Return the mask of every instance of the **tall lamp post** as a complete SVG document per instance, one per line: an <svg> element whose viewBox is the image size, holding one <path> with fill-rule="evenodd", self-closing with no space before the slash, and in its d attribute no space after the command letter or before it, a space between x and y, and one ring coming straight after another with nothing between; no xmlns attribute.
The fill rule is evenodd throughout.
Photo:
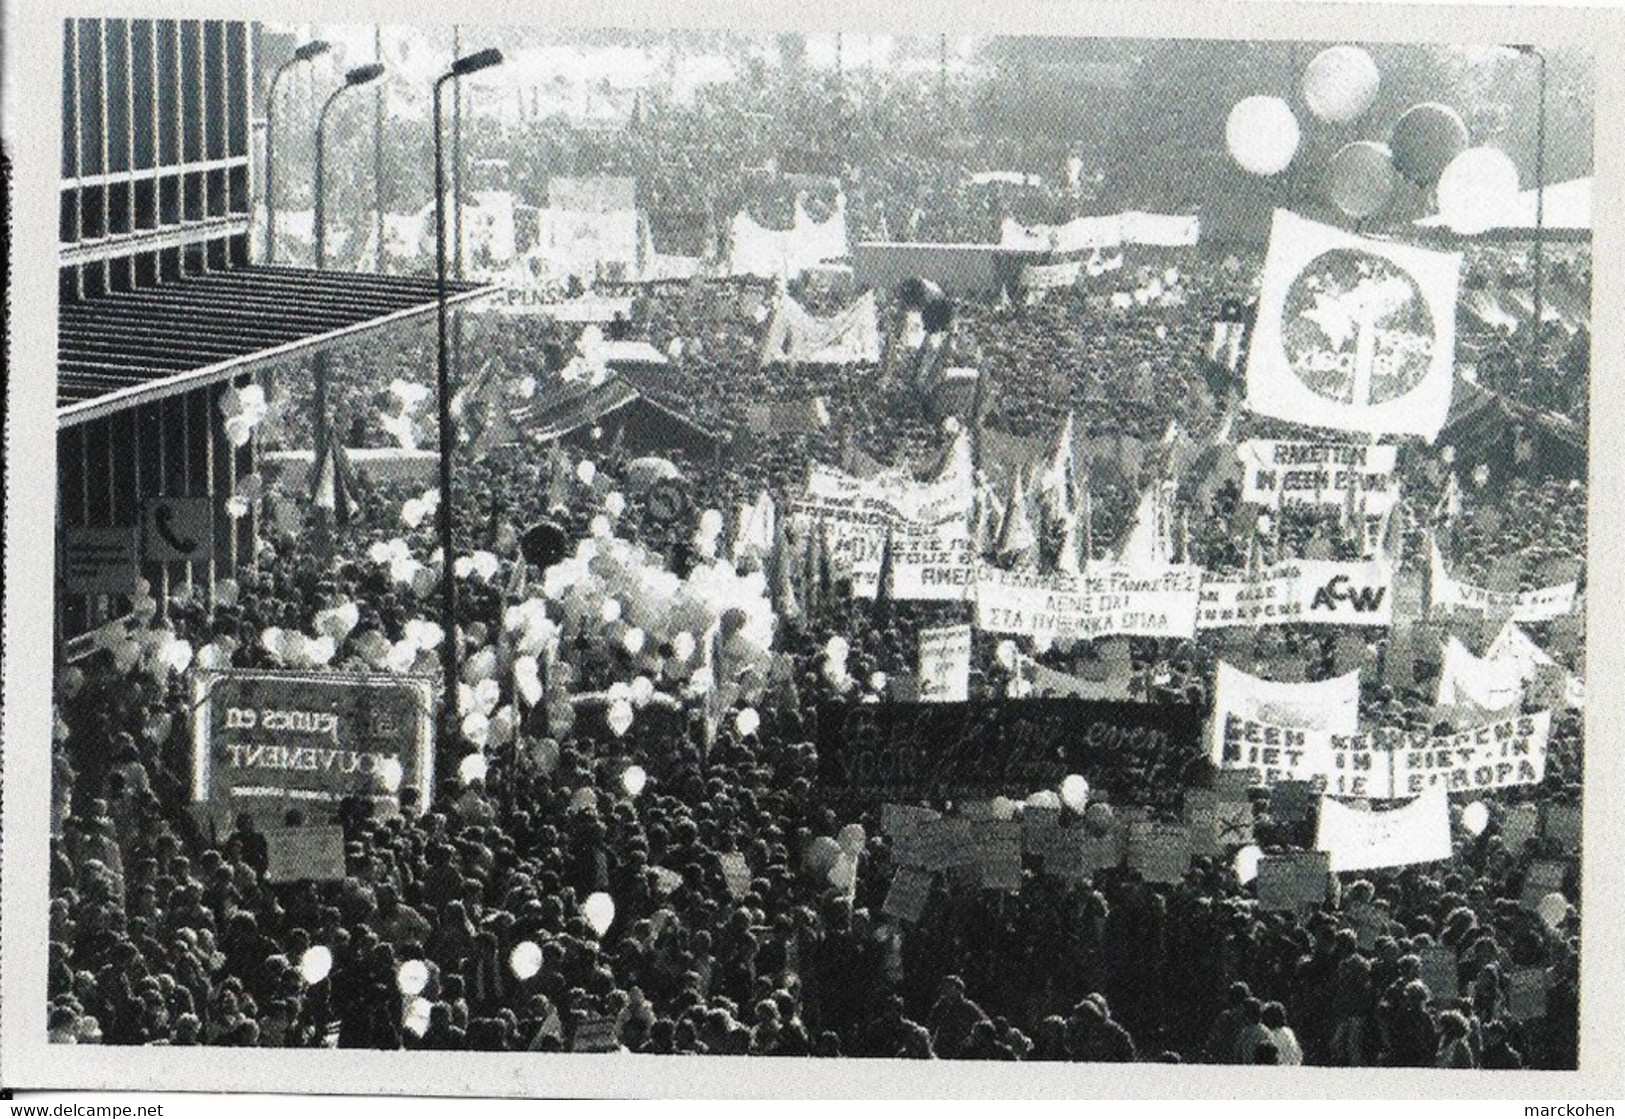
<svg viewBox="0 0 1625 1119"><path fill-rule="evenodd" d="M1538 65L1538 92L1535 177L1536 183L1536 212L1533 261L1532 294L1534 321L1531 335L1529 363L1532 371L1538 367L1540 359L1540 337L1543 325L1544 205L1545 176L1544 159L1546 120L1547 60L1544 54L1532 45L1520 44L1510 48L1518 54L1536 58Z"/></svg>
<svg viewBox="0 0 1625 1119"><path fill-rule="evenodd" d="M318 115L315 138L314 179L314 223L315 267L320 270L326 267L325 238L325 125L328 114L335 101L348 90L373 82L383 74L385 68L381 63L373 62L349 70L345 75L344 83L328 96Z"/></svg>
<svg viewBox="0 0 1625 1119"><path fill-rule="evenodd" d="M437 376L440 496L438 522L442 559L441 582L441 623L443 631L444 708L450 725L457 713L459 672L456 630L456 592L452 522L452 467L453 431L447 322L448 312L447 265L446 181L443 130L443 91L448 82L503 63L503 54L496 48L487 48L457 59L446 73L437 79L433 88L433 113L435 168L435 204L437 300Z"/></svg>
<svg viewBox="0 0 1625 1119"><path fill-rule="evenodd" d="M274 118L278 83L285 73L296 64L308 61L325 53L331 48L325 40L313 40L296 48L291 57L280 65L274 72L269 85L266 104L266 146L265 199L267 219L266 263L273 263L275 255L275 209L273 172Z"/></svg>

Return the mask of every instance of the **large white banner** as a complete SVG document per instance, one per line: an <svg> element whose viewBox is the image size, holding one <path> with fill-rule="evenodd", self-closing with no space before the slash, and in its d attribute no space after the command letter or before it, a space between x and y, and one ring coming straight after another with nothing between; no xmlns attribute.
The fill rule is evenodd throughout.
<svg viewBox="0 0 1625 1119"><path fill-rule="evenodd" d="M1451 792L1481 792L1524 785L1537 785L1544 779L1551 718L1550 710L1528 715L1514 716L1445 736L1383 731L1331 736L1332 772L1325 791L1334 795L1378 799L1404 799L1436 786Z"/></svg>
<svg viewBox="0 0 1625 1119"><path fill-rule="evenodd" d="M1578 591L1577 581L1521 592L1498 592L1460 582L1450 576L1436 542L1431 542L1431 604L1438 609L1462 608L1482 613L1504 615L1513 621L1526 622L1547 621L1573 612Z"/></svg>
<svg viewBox="0 0 1625 1119"><path fill-rule="evenodd" d="M1253 412L1302 424L1364 433L1416 434L1433 441L1446 419L1453 391L1456 299L1462 256L1365 238L1276 210L1247 368L1247 405Z"/></svg>
<svg viewBox="0 0 1625 1119"><path fill-rule="evenodd" d="M1111 635L1191 638L1194 634L1201 580L1201 569L1187 564L1142 571L1114 565L1091 565L1083 575L1008 571L981 564L975 574L976 625L985 631L1053 639L1090 639Z"/></svg>
<svg viewBox="0 0 1625 1119"><path fill-rule="evenodd" d="M1219 661L1215 679L1215 727L1222 729L1227 715L1261 723L1336 734L1354 734L1358 727L1359 691L1359 671L1320 681L1294 683L1271 681L1254 676L1224 661Z"/></svg>
<svg viewBox="0 0 1625 1119"><path fill-rule="evenodd" d="M1121 214L1079 217L1058 225L1037 224L1025 225L1010 218L1003 219L1000 242L1002 248L1027 251L1064 253L1137 244L1164 247L1191 246L1197 244L1200 234L1200 218L1193 215L1170 215L1128 211Z"/></svg>
<svg viewBox="0 0 1625 1119"><path fill-rule="evenodd" d="M1236 450L1243 467L1242 501L1272 507L1300 505L1342 505L1348 500L1348 491L1354 490L1356 502L1369 515L1381 515L1391 509L1398 497L1399 483L1396 473L1397 446L1270 440L1250 440L1239 443Z"/></svg>
<svg viewBox="0 0 1625 1119"><path fill-rule="evenodd" d="M1401 808L1380 812L1351 808L1327 796L1321 799L1315 848L1330 855L1332 872L1340 872L1403 866L1449 859L1452 855L1448 795L1442 787L1431 788Z"/></svg>
<svg viewBox="0 0 1625 1119"><path fill-rule="evenodd" d="M920 630L918 656L918 691L921 702L963 702L968 700L968 686L972 640L972 626L966 624Z"/></svg>
<svg viewBox="0 0 1625 1119"><path fill-rule="evenodd" d="M1392 620L1392 567L1384 561L1335 561L1295 560L1263 568L1257 576L1238 579L1205 579L1196 626L1200 629L1310 623L1388 627Z"/></svg>
<svg viewBox="0 0 1625 1119"><path fill-rule="evenodd" d="M873 292L867 292L847 308L827 318L815 317L786 293L779 296L758 357L761 364L789 363L842 365L878 362L882 353L877 304Z"/></svg>
<svg viewBox="0 0 1625 1119"><path fill-rule="evenodd" d="M1435 703L1443 707L1464 707L1475 708L1487 713L1503 711L1519 703L1523 697L1524 678L1517 663L1509 658L1476 657L1457 637L1451 636L1446 644L1441 665Z"/></svg>

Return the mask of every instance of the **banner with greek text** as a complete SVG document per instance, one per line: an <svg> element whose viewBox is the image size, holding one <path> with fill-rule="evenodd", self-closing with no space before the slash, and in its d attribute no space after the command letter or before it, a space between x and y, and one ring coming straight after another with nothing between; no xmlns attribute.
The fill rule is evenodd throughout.
<svg viewBox="0 0 1625 1119"><path fill-rule="evenodd" d="M1355 490L1355 500L1369 515L1381 515L1391 509L1399 496L1399 481L1396 475L1397 446L1273 440L1248 440L1237 445L1236 452L1243 468L1242 501L1269 507L1345 504L1350 489Z"/></svg>
<svg viewBox="0 0 1625 1119"><path fill-rule="evenodd" d="M1462 256L1367 238L1276 210L1264 267L1258 315L1248 355L1246 404L1253 412L1306 425L1372 434L1415 434L1433 441L1444 423L1452 400L1455 351L1455 315Z"/></svg>
<svg viewBox="0 0 1625 1119"><path fill-rule="evenodd" d="M1382 812L1355 809L1326 796L1321 800L1315 848L1330 855L1332 871L1341 872L1411 865L1447 859L1452 855L1448 795L1444 787L1435 785L1402 807Z"/></svg>
<svg viewBox="0 0 1625 1119"><path fill-rule="evenodd" d="M1194 636L1201 584L1201 569L1188 564L1143 571L1115 565L1092 565L1082 575L1012 571L981 565L975 572L976 625L985 631L1053 639L1090 639L1111 635L1187 638Z"/></svg>
<svg viewBox="0 0 1625 1119"><path fill-rule="evenodd" d="M968 699L968 686L973 628L967 624L925 629L919 631L918 678L919 697L922 702L962 702Z"/></svg>
<svg viewBox="0 0 1625 1119"><path fill-rule="evenodd" d="M1204 579L1197 621L1198 629L1309 623L1389 627L1393 612L1393 568L1382 560L1355 561L1293 560L1263 568L1256 576L1240 579Z"/></svg>

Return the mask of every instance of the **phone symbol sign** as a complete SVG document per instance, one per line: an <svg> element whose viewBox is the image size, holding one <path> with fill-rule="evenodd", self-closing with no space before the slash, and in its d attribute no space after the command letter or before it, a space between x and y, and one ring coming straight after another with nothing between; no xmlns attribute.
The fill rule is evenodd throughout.
<svg viewBox="0 0 1625 1119"><path fill-rule="evenodd" d="M145 507L143 540L146 560L158 562L190 562L207 558L212 542L212 503L207 497L157 497L149 500Z"/></svg>

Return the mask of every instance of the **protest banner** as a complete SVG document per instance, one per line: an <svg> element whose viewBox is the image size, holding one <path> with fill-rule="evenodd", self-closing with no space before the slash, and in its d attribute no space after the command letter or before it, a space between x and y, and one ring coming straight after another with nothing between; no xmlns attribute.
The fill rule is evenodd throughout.
<svg viewBox="0 0 1625 1119"><path fill-rule="evenodd" d="M1218 855L1253 842L1254 813L1252 804L1245 794L1224 796L1212 790L1187 788L1184 795L1183 817L1190 832L1192 853L1205 856Z"/></svg>
<svg viewBox="0 0 1625 1119"><path fill-rule="evenodd" d="M1380 799L1407 799L1435 786L1454 792L1470 792L1539 784L1544 778L1551 717L1550 711L1507 718L1443 736L1382 730L1351 735L1330 734L1331 764L1325 791L1335 796Z"/></svg>
<svg viewBox="0 0 1625 1119"><path fill-rule="evenodd" d="M975 851L971 842L971 821L962 817L943 817L933 820L919 822L916 832L916 846L918 854L915 864L925 870L940 871L975 865Z"/></svg>
<svg viewBox="0 0 1625 1119"><path fill-rule="evenodd" d="M1176 883L1182 881L1189 868L1192 855L1192 841L1189 826L1182 824L1146 821L1130 823L1128 828L1127 865L1149 883Z"/></svg>
<svg viewBox="0 0 1625 1119"><path fill-rule="evenodd" d="M718 856L719 861L729 895L736 901L743 899L750 890L752 878L750 869L743 854L736 852L727 852Z"/></svg>
<svg viewBox="0 0 1625 1119"><path fill-rule="evenodd" d="M1242 501L1271 508L1311 505L1344 505L1352 489L1358 506L1371 516L1386 514L1394 505L1399 495L1399 480L1396 474L1397 446L1391 445L1265 440L1246 440L1235 447L1243 469Z"/></svg>
<svg viewBox="0 0 1625 1119"><path fill-rule="evenodd" d="M1330 867L1326 853L1318 851L1296 851L1284 854L1265 856L1259 860L1255 885L1260 909L1271 911L1286 910L1291 911L1321 905L1328 896Z"/></svg>
<svg viewBox="0 0 1625 1119"><path fill-rule="evenodd" d="M923 629L919 632L918 657L919 700L923 702L965 702L968 698L968 691L972 638L972 628L969 624Z"/></svg>
<svg viewBox="0 0 1625 1119"><path fill-rule="evenodd" d="M1353 673L1311 683L1273 681L1252 675L1222 660L1217 667L1214 689L1215 727L1222 727L1226 716L1232 715L1248 721L1300 729L1352 734L1358 728L1359 674Z"/></svg>
<svg viewBox="0 0 1625 1119"><path fill-rule="evenodd" d="M192 678L193 799L219 823L247 811L263 819L281 820L288 809L299 808L312 823L335 814L342 799L351 796L394 803L402 790L415 789L421 810L429 807L434 773L432 724L435 683L427 679L271 670L201 670Z"/></svg>
<svg viewBox="0 0 1625 1119"><path fill-rule="evenodd" d="M891 565L889 596L900 601L962 601L969 595L973 577L972 548L958 519L950 517L931 524L907 519L890 506L870 498L807 495L791 503L791 515L823 525L834 568L851 576L853 597L873 599L877 595L884 554L890 541Z"/></svg>
<svg viewBox="0 0 1625 1119"><path fill-rule="evenodd" d="M1439 676L1435 703L1442 707L1467 707L1486 714L1502 712L1522 701L1524 680L1519 663L1509 658L1478 658L1459 640L1453 636L1447 640Z"/></svg>
<svg viewBox="0 0 1625 1119"><path fill-rule="evenodd" d="M979 563L974 574L973 594L976 605L976 625L984 631L1062 640L1091 639L1110 635L1187 638L1194 636L1201 584L1201 569L1186 564L1139 571L1118 565L1092 565L1082 575L1010 571Z"/></svg>
<svg viewBox="0 0 1625 1119"><path fill-rule="evenodd" d="M967 703L876 704L831 702L818 711L816 740L820 783L827 795L872 800L902 800L1023 795L1034 789L1055 788L1068 773L1086 773L1096 785L1107 789L1121 775L1155 766L1181 767L1199 755L1200 715L1192 704L1132 703L1070 699L974 700Z"/></svg>
<svg viewBox="0 0 1625 1119"><path fill-rule="evenodd" d="M1573 613L1578 590L1577 581L1521 592L1497 591L1460 582L1450 576L1436 541L1430 541L1431 585L1431 600L1434 611L1465 610L1489 614L1518 622L1535 622L1548 621Z"/></svg>
<svg viewBox="0 0 1625 1119"><path fill-rule="evenodd" d="M881 359L881 343L878 310L875 294L871 291L863 294L853 304L829 317L814 316L787 293L779 292L759 353L759 363L764 366L780 363L822 365L875 364Z"/></svg>
<svg viewBox="0 0 1625 1119"><path fill-rule="evenodd" d="M265 875L268 882L281 883L308 879L314 881L340 881L346 876L344 835L340 825L311 825L292 827L260 827L267 841L268 860Z"/></svg>
<svg viewBox="0 0 1625 1119"><path fill-rule="evenodd" d="M1427 988L1433 1000L1455 999L1460 995L1459 965L1454 949L1440 945L1424 945L1415 951L1420 960L1419 978Z"/></svg>
<svg viewBox="0 0 1625 1119"><path fill-rule="evenodd" d="M1401 808L1382 812L1362 811L1350 808L1327 796L1321 799L1316 840L1316 849L1329 854L1333 871L1340 872L1410 865L1448 859L1452 853L1448 797L1444 787L1434 786Z"/></svg>
<svg viewBox="0 0 1625 1119"><path fill-rule="evenodd" d="M1283 781L1309 782L1325 776L1332 767L1329 736L1325 733L1263 723L1227 714L1222 724L1215 728L1213 738L1213 762L1225 769L1238 769L1251 774L1251 784L1268 787Z"/></svg>
<svg viewBox="0 0 1625 1119"><path fill-rule="evenodd" d="M882 914L912 924L917 924L923 915L928 902L934 879L933 874L918 868L903 866L896 871L882 905Z"/></svg>
<svg viewBox="0 0 1625 1119"><path fill-rule="evenodd" d="M1580 805L1575 804L1547 803L1544 807L1543 833L1545 837L1569 849L1578 848L1582 834L1582 818Z"/></svg>
<svg viewBox="0 0 1625 1119"><path fill-rule="evenodd" d="M1253 775L1247 770L1220 769L1214 774L1213 787L1221 799L1242 799L1247 797L1253 785Z"/></svg>
<svg viewBox="0 0 1625 1119"><path fill-rule="evenodd" d="M1550 975L1544 968L1528 966L1510 968L1507 972L1506 1002L1508 1015L1515 1021L1526 1022L1545 1017L1547 1008L1547 1001L1550 984Z"/></svg>
<svg viewBox="0 0 1625 1119"><path fill-rule="evenodd" d="M1050 845L1055 833L1060 830L1061 809L1028 804L1024 806L1018 820L1020 825L1022 847L1025 852L1044 857L1050 849Z"/></svg>
<svg viewBox="0 0 1625 1119"><path fill-rule="evenodd" d="M1044 698L1071 697L1100 700L1129 700L1132 671L1129 661L1102 663L1099 680L1051 669L1017 651L1016 665L1010 684L1010 697L1015 698L1039 697Z"/></svg>
<svg viewBox="0 0 1625 1119"><path fill-rule="evenodd" d="M1003 890L1011 892L1019 891L1021 883L1022 826L1015 820L988 819L974 822L970 830L969 841L973 850L982 888Z"/></svg>
<svg viewBox="0 0 1625 1119"><path fill-rule="evenodd" d="M1197 623L1199 629L1308 623L1387 627L1392 621L1392 568L1384 561L1342 561L1302 559L1265 567L1255 576L1239 579L1205 579L1202 583Z"/></svg>
<svg viewBox="0 0 1625 1119"><path fill-rule="evenodd" d="M1456 302L1461 255L1365 238L1279 210L1275 211L1247 365L1246 406L1255 413L1301 424L1367 434L1414 434L1432 441L1443 425L1451 403L1454 381Z"/></svg>

